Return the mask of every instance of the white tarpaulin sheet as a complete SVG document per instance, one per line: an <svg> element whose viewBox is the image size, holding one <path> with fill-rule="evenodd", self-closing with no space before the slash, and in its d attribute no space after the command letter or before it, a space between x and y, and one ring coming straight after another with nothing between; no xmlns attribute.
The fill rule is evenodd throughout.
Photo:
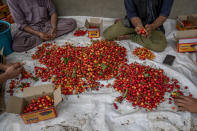
<svg viewBox="0 0 197 131"><path fill-rule="evenodd" d="M98 91L90 91L79 95L63 96L64 100L57 108L58 116L57 118L40 122L35 124L25 125L19 115L5 113L0 116L0 131L41 131L39 130L48 131L62 131L66 130L71 131L78 131L76 130L85 131L165 131L177 131L182 130L187 131L191 129L195 130L195 121L195 116L187 112L178 112L170 108L175 105L170 105L167 101L159 105L157 109L151 112L148 112L143 109L135 108L135 109L125 101L121 104L118 103L119 109L115 110L113 106L114 98L120 95L112 88L103 88ZM147 60L145 63L132 55L132 51L137 47L141 46L128 40L122 41L117 41L119 44L127 49L127 58L130 63L134 61L148 65L154 65L163 69L169 77L178 79L182 86L188 86L191 93L197 98L197 53L177 53L176 48L176 44L174 39L176 20L167 20L164 25L166 30L166 35L168 42L168 46L164 52L160 53L155 53L156 59L152 61ZM20 62L26 62L25 69L28 71L33 73L34 66L39 66L39 62L31 60L31 55L36 51L36 47L26 53L13 53L7 57L7 63ZM83 37L74 37L73 32L60 37L55 40L57 44L63 44L66 42L70 42L77 46L86 46L91 43L90 40L87 36ZM162 62L167 54L170 54L176 56L173 66L162 65ZM74 17L77 21L78 27L83 27L86 17ZM102 18L104 23L104 29L113 23L114 19L106 18ZM113 79L108 81L100 81L105 85L109 83L113 83ZM46 83L39 82L31 83L32 86ZM9 94L6 93L6 104L9 98ZM13 95L21 96L20 90L19 92ZM13 26L12 32L16 32L15 26ZM6 89L8 90L9 80L6 85Z"/></svg>

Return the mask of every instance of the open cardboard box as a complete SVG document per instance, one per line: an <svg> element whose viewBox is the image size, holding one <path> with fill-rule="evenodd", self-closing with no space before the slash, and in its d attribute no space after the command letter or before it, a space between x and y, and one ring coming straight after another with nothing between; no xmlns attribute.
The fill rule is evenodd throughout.
<svg viewBox="0 0 197 131"><path fill-rule="evenodd" d="M103 27L103 21L101 19L97 18L90 18L90 20L89 22L86 18L85 26L88 30L88 37L91 38L99 38L101 34L101 31Z"/></svg>
<svg viewBox="0 0 197 131"><path fill-rule="evenodd" d="M33 87L25 88L23 92L23 96L22 98L14 96L11 96L8 102L6 112L11 113L20 114L25 124L35 123L41 121L51 119L57 117L57 115L55 107L62 101L61 90L62 89L58 88L54 91L54 90L52 87L52 85L40 85L42 86L37 86ZM24 109L27 104L31 102L32 98L37 99L37 98L42 96L46 96L47 95L53 98L54 100L54 106L49 108L32 112L28 113L23 113Z"/></svg>
<svg viewBox="0 0 197 131"><path fill-rule="evenodd" d="M197 30L186 30L184 31L177 31L176 34L175 38L177 42L177 51L181 53L186 52L193 52L197 51Z"/></svg>

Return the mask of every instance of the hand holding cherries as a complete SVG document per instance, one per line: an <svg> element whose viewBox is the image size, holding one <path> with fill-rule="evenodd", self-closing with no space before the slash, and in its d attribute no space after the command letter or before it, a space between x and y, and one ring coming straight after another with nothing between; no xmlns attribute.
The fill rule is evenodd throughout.
<svg viewBox="0 0 197 131"><path fill-rule="evenodd" d="M136 31L138 35L147 36L147 32L145 28L143 27L136 27L135 30Z"/></svg>

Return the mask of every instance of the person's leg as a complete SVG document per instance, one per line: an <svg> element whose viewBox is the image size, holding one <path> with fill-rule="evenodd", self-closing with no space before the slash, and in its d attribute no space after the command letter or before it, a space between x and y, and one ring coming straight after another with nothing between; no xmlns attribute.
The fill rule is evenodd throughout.
<svg viewBox="0 0 197 131"><path fill-rule="evenodd" d="M118 38L118 37L130 34L135 32L133 28L131 28L125 27L122 21L121 21L117 22L118 23L112 25L106 29L103 33L103 35L106 41L107 40L117 40Z"/></svg>
<svg viewBox="0 0 197 131"><path fill-rule="evenodd" d="M4 95L5 89L4 91L5 87L5 84L1 84L0 82L0 114L4 112L5 110L5 104L4 99ZM3 52L2 55L0 52L0 58L1 56L0 63L1 64L3 64L5 61L3 56ZM1 74L4 72L0 70L0 74Z"/></svg>
<svg viewBox="0 0 197 131"><path fill-rule="evenodd" d="M131 41L135 42L141 45L146 48L157 52L161 52L164 51L167 45L167 43L164 33L158 30L154 30L152 33L152 36L149 38L144 37L140 35L135 34L131 34Z"/></svg>
<svg viewBox="0 0 197 131"><path fill-rule="evenodd" d="M152 33L152 36L149 38L144 37L140 35L137 35L134 29L135 28L131 28L125 27L121 20L118 23L114 24L106 29L103 33L105 39L108 40L115 40L119 38L120 37L124 37L126 35L130 34L131 41L135 42L141 45L146 48L154 51L159 52L163 51L166 47L167 46L167 42L165 36L163 32L158 30L154 30Z"/></svg>
<svg viewBox="0 0 197 131"><path fill-rule="evenodd" d="M13 42L12 47L13 51L20 52L27 51L42 43L42 40L40 38L29 33L24 32L20 31L13 37Z"/></svg>
<svg viewBox="0 0 197 131"><path fill-rule="evenodd" d="M167 46L167 41L165 35L162 31L158 30L156 30L152 32L152 36L150 38L152 42L152 45L150 45L150 49L155 51L160 52L164 51Z"/></svg>
<svg viewBox="0 0 197 131"><path fill-rule="evenodd" d="M70 18L59 18L57 22L57 31L56 29L57 34L56 37L58 37L62 35L66 34L74 30L77 26L76 21L74 19Z"/></svg>

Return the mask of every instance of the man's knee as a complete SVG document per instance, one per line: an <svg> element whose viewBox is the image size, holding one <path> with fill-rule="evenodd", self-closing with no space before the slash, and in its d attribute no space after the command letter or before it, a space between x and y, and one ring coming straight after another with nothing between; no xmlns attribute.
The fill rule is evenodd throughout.
<svg viewBox="0 0 197 131"><path fill-rule="evenodd" d="M12 46L12 50L15 52L23 52L24 49L21 47L20 47L16 41L17 40L13 40Z"/></svg>
<svg viewBox="0 0 197 131"><path fill-rule="evenodd" d="M107 40L113 40L118 39L116 38L122 34L119 32L122 32L121 28L122 24L121 26L121 21L117 23L112 25L106 29L105 30L103 33L103 35L106 41Z"/></svg>
<svg viewBox="0 0 197 131"><path fill-rule="evenodd" d="M151 48L152 50L157 52L161 52L165 50L167 46L167 41L165 36L163 32L156 30L157 31L153 31L151 41L152 41Z"/></svg>
<svg viewBox="0 0 197 131"><path fill-rule="evenodd" d="M20 37L15 37L13 40L12 46L12 50L16 52L22 52L27 51L42 43L42 40L38 37L34 36L30 37L22 36Z"/></svg>
<svg viewBox="0 0 197 131"><path fill-rule="evenodd" d="M70 19L71 27L71 31L74 30L77 26L76 20L75 20L71 18Z"/></svg>
<svg viewBox="0 0 197 131"><path fill-rule="evenodd" d="M115 25L111 25L111 26L104 30L103 35L106 41L107 40L113 40L117 37L116 36L114 33Z"/></svg>

